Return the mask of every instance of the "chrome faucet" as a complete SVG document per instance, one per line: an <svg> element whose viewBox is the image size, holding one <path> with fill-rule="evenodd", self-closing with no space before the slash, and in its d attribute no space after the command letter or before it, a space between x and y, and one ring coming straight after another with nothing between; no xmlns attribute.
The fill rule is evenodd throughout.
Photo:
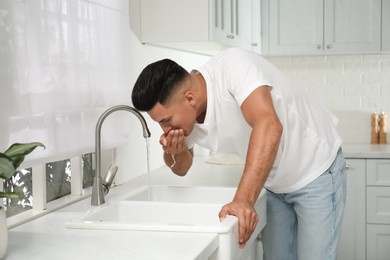
<svg viewBox="0 0 390 260"><path fill-rule="evenodd" d="M151 136L146 122L143 116L135 109L129 106L125 105L119 105L110 108L103 113L98 120L95 131L95 154L96 158L95 163L95 174L93 183L91 203L92 206L97 206L105 203L104 198L105 194L107 194L115 176L117 170L117 166L112 166L109 170L105 178L104 182L102 181L101 168L101 128L103 123L107 116L114 112L119 111L127 111L133 113L140 121L142 125L143 129L143 135L145 139Z"/></svg>

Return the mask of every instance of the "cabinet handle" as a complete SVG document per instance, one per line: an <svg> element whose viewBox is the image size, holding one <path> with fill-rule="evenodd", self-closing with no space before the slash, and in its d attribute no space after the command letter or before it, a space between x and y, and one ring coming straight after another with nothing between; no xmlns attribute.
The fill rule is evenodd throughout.
<svg viewBox="0 0 390 260"><path fill-rule="evenodd" d="M345 166L346 170L349 170L349 165L347 165Z"/></svg>
<svg viewBox="0 0 390 260"><path fill-rule="evenodd" d="M332 45L331 44L327 44L326 47L326 49L331 49L332 47Z"/></svg>
<svg viewBox="0 0 390 260"><path fill-rule="evenodd" d="M319 44L315 47L319 50L323 47L321 46L323 45Z"/></svg>
<svg viewBox="0 0 390 260"><path fill-rule="evenodd" d="M234 39L234 35L230 34L229 34L225 37L229 39Z"/></svg>
<svg viewBox="0 0 390 260"><path fill-rule="evenodd" d="M256 43L251 43L252 48L253 47L257 47L259 45Z"/></svg>

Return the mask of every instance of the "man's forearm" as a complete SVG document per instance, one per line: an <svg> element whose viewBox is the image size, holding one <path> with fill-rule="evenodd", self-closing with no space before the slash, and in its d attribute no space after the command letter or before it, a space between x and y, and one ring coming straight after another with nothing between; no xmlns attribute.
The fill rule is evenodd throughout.
<svg viewBox="0 0 390 260"><path fill-rule="evenodd" d="M164 155L164 160L167 166L169 166L173 172L174 173L179 176L185 176L192 164L193 158L193 153L192 149L187 149L183 151L174 155L165 152Z"/></svg>
<svg viewBox="0 0 390 260"><path fill-rule="evenodd" d="M282 132L282 126L278 123L275 123L262 127L260 129L256 128L253 129L250 141L245 167L236 195L235 199L241 200L245 200L253 205L255 202L269 174L276 156ZM267 136L267 138L263 138L263 136ZM265 132L264 129L268 129Z"/></svg>

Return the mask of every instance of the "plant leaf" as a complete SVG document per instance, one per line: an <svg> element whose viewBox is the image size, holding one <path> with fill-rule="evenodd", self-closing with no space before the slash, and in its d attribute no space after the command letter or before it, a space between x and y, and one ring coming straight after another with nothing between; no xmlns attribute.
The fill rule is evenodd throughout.
<svg viewBox="0 0 390 260"><path fill-rule="evenodd" d="M0 198L22 198L22 196L18 194L14 193L12 193L0 192Z"/></svg>
<svg viewBox="0 0 390 260"><path fill-rule="evenodd" d="M26 155L32 152L36 147L40 146L44 148L46 147L41 143L39 142L33 142L31 143L16 143L10 146L5 152L6 155L11 158L12 161L15 169L17 169L23 161Z"/></svg>
<svg viewBox="0 0 390 260"><path fill-rule="evenodd" d="M14 164L11 158L6 155L2 153L0 153L0 178L5 179L9 179L16 170L16 169L14 166Z"/></svg>

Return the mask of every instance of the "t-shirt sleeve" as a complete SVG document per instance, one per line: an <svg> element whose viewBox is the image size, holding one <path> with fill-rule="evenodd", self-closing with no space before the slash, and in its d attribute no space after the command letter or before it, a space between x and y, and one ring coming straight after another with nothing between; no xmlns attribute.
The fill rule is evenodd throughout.
<svg viewBox="0 0 390 260"><path fill-rule="evenodd" d="M235 99L237 103L241 106L245 99L256 89L261 86L268 86L272 87L271 80L266 77L262 69L262 65L258 58L252 53L247 52L239 49L234 49L226 58L226 62L222 66L225 71L224 75L228 90Z"/></svg>

